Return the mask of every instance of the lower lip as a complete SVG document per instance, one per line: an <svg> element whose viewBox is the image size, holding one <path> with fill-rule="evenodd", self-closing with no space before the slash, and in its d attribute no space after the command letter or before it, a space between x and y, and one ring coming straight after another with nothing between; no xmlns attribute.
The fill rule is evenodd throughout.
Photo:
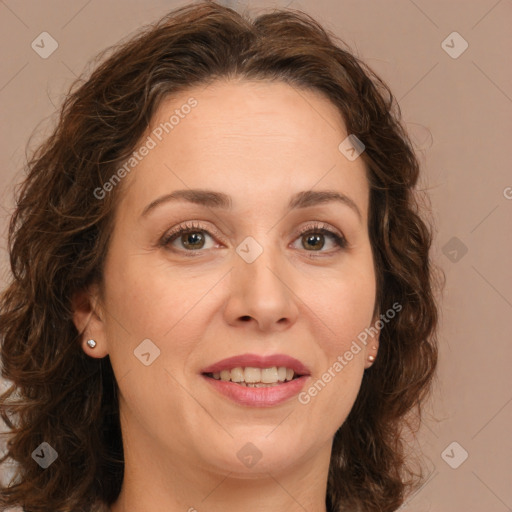
<svg viewBox="0 0 512 512"><path fill-rule="evenodd" d="M218 392L239 404L254 407L271 407L282 403L296 395L301 391L304 386L308 376L302 376L287 382L267 387L257 388L247 387L228 381L219 380L202 375Z"/></svg>

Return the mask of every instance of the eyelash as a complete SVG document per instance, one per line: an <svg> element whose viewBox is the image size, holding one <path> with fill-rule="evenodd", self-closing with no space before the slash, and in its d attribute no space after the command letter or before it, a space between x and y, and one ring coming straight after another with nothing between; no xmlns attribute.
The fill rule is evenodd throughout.
<svg viewBox="0 0 512 512"><path fill-rule="evenodd" d="M159 245L163 247L168 247L170 243L177 239L180 235L200 232L204 232L213 238L222 238L216 233L211 233L201 225L192 222L182 224L162 238ZM325 224L316 222L302 228L296 236L296 239L308 233L314 234L318 233L331 236L337 246L341 249L345 249L349 246L345 237L332 230L327 228ZM199 256L203 249L193 250L174 250L177 252L181 252L185 254L189 257ZM309 253L308 257L313 258L325 256L325 251L320 251L319 254L315 254L316 251L305 251Z"/></svg>

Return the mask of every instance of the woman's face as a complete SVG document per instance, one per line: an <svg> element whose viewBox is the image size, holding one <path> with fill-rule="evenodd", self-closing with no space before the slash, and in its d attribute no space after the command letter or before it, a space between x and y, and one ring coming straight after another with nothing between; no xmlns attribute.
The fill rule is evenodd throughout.
<svg viewBox="0 0 512 512"><path fill-rule="evenodd" d="M95 349L83 348L91 357L109 356L120 389L120 409L126 459L163 466L179 459L182 472L187 465L221 473L233 471L246 476L308 463L327 465L333 436L346 418L356 398L372 343L354 345L358 335L372 324L376 285L367 221L369 190L362 159L349 160L338 147L347 136L342 119L333 105L322 96L283 83L231 81L188 90L162 104L137 149L137 157L120 174L122 191L104 272L103 295L85 333L99 343ZM281 381L287 373L278 367L293 369L303 377L263 388L216 380ZM328 194L339 194L342 200L324 200ZM172 236L181 225L189 234Z"/></svg>

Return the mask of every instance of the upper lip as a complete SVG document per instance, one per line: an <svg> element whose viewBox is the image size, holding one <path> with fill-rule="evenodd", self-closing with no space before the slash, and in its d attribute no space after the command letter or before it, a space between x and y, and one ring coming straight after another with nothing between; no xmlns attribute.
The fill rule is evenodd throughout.
<svg viewBox="0 0 512 512"><path fill-rule="evenodd" d="M254 367L258 368L283 367L289 368L293 370L296 375L310 375L310 370L302 362L295 358L284 354L262 355L246 353L241 355L234 356L223 359L203 369L201 373L210 373L219 372L223 370L230 370L237 367Z"/></svg>

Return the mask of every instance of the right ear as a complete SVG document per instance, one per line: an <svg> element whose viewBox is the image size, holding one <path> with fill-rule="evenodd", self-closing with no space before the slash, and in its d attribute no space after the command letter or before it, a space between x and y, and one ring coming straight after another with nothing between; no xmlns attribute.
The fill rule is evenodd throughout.
<svg viewBox="0 0 512 512"><path fill-rule="evenodd" d="M72 315L73 322L77 329L80 335L80 341L82 348L87 355L96 358L104 358L108 353L106 338L106 327L104 323L105 316L101 310L99 296L99 287L96 285L92 285L87 288L74 293L71 299ZM96 342L96 346L92 348L87 345L87 341L92 339Z"/></svg>

